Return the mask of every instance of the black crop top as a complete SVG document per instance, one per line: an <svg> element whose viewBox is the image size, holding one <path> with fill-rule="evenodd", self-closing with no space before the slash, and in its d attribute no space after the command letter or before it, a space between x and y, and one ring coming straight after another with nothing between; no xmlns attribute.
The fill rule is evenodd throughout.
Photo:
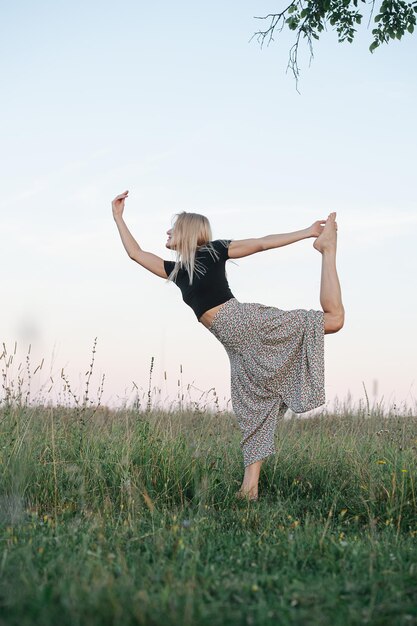
<svg viewBox="0 0 417 626"><path fill-rule="evenodd" d="M225 273L225 263L228 258L228 246L232 240L217 240L210 242L218 254L218 260L214 256L207 248L203 247L197 250L195 259L199 267L202 266L202 274L194 272L192 285L189 284L189 275L186 268L180 268L178 273L174 281L181 290L184 302L192 308L198 319L208 310L229 300L234 297L229 287ZM168 277L175 267L175 262L164 260L164 267Z"/></svg>

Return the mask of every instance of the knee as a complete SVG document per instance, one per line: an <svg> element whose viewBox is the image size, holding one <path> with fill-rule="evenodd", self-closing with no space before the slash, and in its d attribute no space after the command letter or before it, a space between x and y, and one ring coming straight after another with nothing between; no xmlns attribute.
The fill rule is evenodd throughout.
<svg viewBox="0 0 417 626"><path fill-rule="evenodd" d="M339 331L343 328L345 319L345 313L343 308L337 313L325 314L325 333L327 334L331 333L335 333Z"/></svg>
<svg viewBox="0 0 417 626"><path fill-rule="evenodd" d="M342 329L344 325L345 317L344 311L337 316L337 318L335 322L335 328L334 332L337 332Z"/></svg>

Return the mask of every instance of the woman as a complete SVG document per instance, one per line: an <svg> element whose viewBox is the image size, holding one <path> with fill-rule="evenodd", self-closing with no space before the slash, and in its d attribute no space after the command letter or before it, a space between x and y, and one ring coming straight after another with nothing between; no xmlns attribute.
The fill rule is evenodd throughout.
<svg viewBox="0 0 417 626"><path fill-rule="evenodd" d="M231 396L233 409L242 432L241 444L245 469L243 481L237 496L257 501L260 470L264 459L275 452L274 436L277 419L289 408L300 414L324 404L324 334L338 332L344 324L344 310L336 267L336 246L337 234L336 213L331 213L326 220L319 220L307 229L295 232L242 240L212 240L210 224L205 216L185 212L178 214L173 227L167 231L166 248L176 251L176 263L142 250L128 229L122 217L128 190L113 199L112 210L124 247L131 258L159 277L174 281L181 290L184 301L193 308L197 318L224 346L229 356L231 368ZM322 254L320 300L322 311L304 310L283 311L275 307L254 303L241 303L234 298L225 275L225 260L244 257L262 251L287 245L311 237L316 238L312 246Z"/></svg>

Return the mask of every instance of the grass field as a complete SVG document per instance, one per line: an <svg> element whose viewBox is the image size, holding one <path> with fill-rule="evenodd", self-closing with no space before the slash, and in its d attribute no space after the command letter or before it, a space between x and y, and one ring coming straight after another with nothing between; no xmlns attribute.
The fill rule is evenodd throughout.
<svg viewBox="0 0 417 626"><path fill-rule="evenodd" d="M1 414L1 470L0 625L41 625L220 624L417 624L417 525L416 482L417 418L410 415L385 417L371 413L324 415L305 420L295 418L280 423L276 435L276 454L268 458L262 469L258 502L235 502L234 493L240 485L243 469L237 428L231 414L194 411L170 412L51 407L13 406L3 402Z"/></svg>
<svg viewBox="0 0 417 626"><path fill-rule="evenodd" d="M417 417L414 411L393 409L386 415L366 402L355 409L341 406L308 419L292 418L279 423L276 434L276 454L266 459L261 472L258 503L235 500L243 475L240 434L232 414L193 405L182 410L162 411L153 406L151 394L135 407L111 410L87 399L93 362L87 375L86 394L72 406L42 405L31 402L29 395L22 392L22 377L13 385L3 369L3 397L0 401L0 626L41 626L222 625L417 625L417 512L416 493Z"/></svg>

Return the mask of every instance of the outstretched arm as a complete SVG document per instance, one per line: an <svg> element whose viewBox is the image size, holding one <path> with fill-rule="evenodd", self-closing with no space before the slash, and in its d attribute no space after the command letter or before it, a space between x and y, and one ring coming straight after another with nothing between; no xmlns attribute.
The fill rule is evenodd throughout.
<svg viewBox="0 0 417 626"><path fill-rule="evenodd" d="M260 238L256 238L241 240L235 240L230 243L229 248L229 258L241 258L259 252L291 244L306 238L315 237L319 236L325 224L325 220L318 220L311 226L305 229L289 233L269 235Z"/></svg>
<svg viewBox="0 0 417 626"><path fill-rule="evenodd" d="M123 193L118 195L112 202L112 206L113 216L117 226L124 247L130 258L161 278L168 278L165 271L163 259L152 253L147 252L141 249L139 245L130 232L123 219L124 203L129 191Z"/></svg>

